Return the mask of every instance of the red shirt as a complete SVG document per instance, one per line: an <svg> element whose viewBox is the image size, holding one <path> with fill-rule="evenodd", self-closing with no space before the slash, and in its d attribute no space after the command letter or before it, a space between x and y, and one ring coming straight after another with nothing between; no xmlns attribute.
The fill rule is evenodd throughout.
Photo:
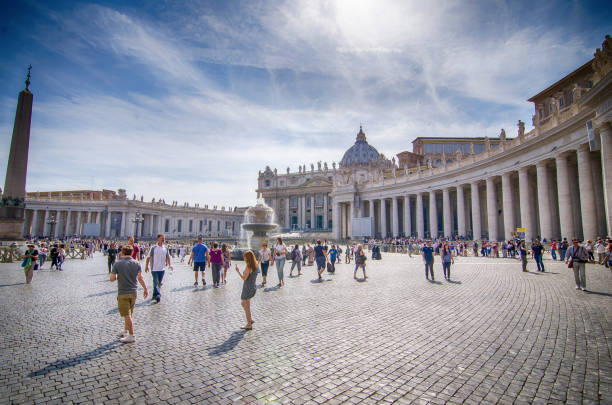
<svg viewBox="0 0 612 405"><path fill-rule="evenodd" d="M133 249L132 258L137 260L139 251L139 248L137 244L133 244Z"/></svg>
<svg viewBox="0 0 612 405"><path fill-rule="evenodd" d="M209 252L211 259L211 263L223 263L223 257L222 250L220 249L213 249Z"/></svg>

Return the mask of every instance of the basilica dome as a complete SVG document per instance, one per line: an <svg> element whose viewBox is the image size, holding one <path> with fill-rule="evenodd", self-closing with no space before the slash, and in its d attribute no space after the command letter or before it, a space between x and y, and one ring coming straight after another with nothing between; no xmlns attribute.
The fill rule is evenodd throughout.
<svg viewBox="0 0 612 405"><path fill-rule="evenodd" d="M344 167L367 166L379 161L381 156L375 148L367 143L365 134L360 125L360 130L357 135L355 144L346 151L340 163L340 167Z"/></svg>

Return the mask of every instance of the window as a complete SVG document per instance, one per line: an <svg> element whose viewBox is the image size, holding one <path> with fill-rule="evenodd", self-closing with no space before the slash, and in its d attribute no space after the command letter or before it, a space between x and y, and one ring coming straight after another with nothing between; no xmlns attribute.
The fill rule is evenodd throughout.
<svg viewBox="0 0 612 405"><path fill-rule="evenodd" d="M311 198L306 198L306 206L309 207L311 206Z"/></svg>
<svg viewBox="0 0 612 405"><path fill-rule="evenodd" d="M177 222L177 231L180 233L182 230L182 220L179 219Z"/></svg>
<svg viewBox="0 0 612 405"><path fill-rule="evenodd" d="M291 207L292 207L296 208L297 206L297 197L293 197L291 200Z"/></svg>
<svg viewBox="0 0 612 405"><path fill-rule="evenodd" d="M564 97L560 97L558 101L559 101L559 105L560 107L564 107Z"/></svg>
<svg viewBox="0 0 612 405"><path fill-rule="evenodd" d="M328 197L328 205L331 205L332 203L332 198L330 197Z"/></svg>
<svg viewBox="0 0 612 405"><path fill-rule="evenodd" d="M280 187L284 187L285 184L284 181L281 181L280 183Z"/></svg>
<svg viewBox="0 0 612 405"><path fill-rule="evenodd" d="M317 196L316 200L317 206L322 206L323 204L323 196L319 195L320 196Z"/></svg>
<svg viewBox="0 0 612 405"><path fill-rule="evenodd" d="M212 231L212 220L209 220L208 223L208 230L209 232Z"/></svg>
<svg viewBox="0 0 612 405"><path fill-rule="evenodd" d="M203 220L199 221L199 232L202 232L203 228L203 221L201 221Z"/></svg>
<svg viewBox="0 0 612 405"><path fill-rule="evenodd" d="M271 180L265 180L265 187L270 187L271 182L269 181Z"/></svg>
<svg viewBox="0 0 612 405"><path fill-rule="evenodd" d="M217 232L220 231L220 221L217 221Z"/></svg>
<svg viewBox="0 0 612 405"><path fill-rule="evenodd" d="M189 232L193 232L193 220L189 220Z"/></svg>
<svg viewBox="0 0 612 405"><path fill-rule="evenodd" d="M552 113L554 109L553 103L549 103L549 112Z"/></svg>
<svg viewBox="0 0 612 405"><path fill-rule="evenodd" d="M433 153L433 145L431 144L425 144L424 146L424 150L425 154L429 154Z"/></svg>
<svg viewBox="0 0 612 405"><path fill-rule="evenodd" d="M541 120L544 116L544 112L543 109L539 109L539 117Z"/></svg>
<svg viewBox="0 0 612 405"><path fill-rule="evenodd" d="M323 216L317 216L316 219L316 228L319 229L323 229Z"/></svg>
<svg viewBox="0 0 612 405"><path fill-rule="evenodd" d="M568 104L572 104L573 102L573 93L574 92L570 91L568 93Z"/></svg>
<svg viewBox="0 0 612 405"><path fill-rule="evenodd" d="M166 219L165 221L164 228L164 232L169 232L170 224L170 220Z"/></svg>

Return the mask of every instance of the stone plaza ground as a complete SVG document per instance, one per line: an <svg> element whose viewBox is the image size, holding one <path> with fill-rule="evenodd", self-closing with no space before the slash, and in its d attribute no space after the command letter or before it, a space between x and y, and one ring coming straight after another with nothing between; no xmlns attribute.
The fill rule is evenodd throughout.
<svg viewBox="0 0 612 405"><path fill-rule="evenodd" d="M207 270L207 287L193 287L193 272L175 259L173 274L165 277L160 305L143 299L140 290L135 315L136 344L120 344L118 338L123 325L116 308L116 284L108 281L105 259L99 252L94 259L67 261L64 272L36 271L32 285L26 285L19 264L0 264L1 351L0 402L5 403L361 403L502 403L558 403L581 404L612 403L612 273L602 266L587 265L587 292L575 291L571 269L546 259L547 273L536 273L532 260L529 273L522 273L517 259L459 258L452 270L452 282L444 280L439 262L435 264L436 283L426 282L421 258L385 253L382 261L368 260L368 281L354 281L350 265L338 265L336 275L326 275L322 283L316 282L314 267L306 267L301 277L287 278L285 287L276 289L276 273L271 269L267 288L260 288L252 302L255 329L246 333L238 328L245 323L240 301L241 281L231 269L227 285L214 290ZM144 276L150 288L151 275Z"/></svg>

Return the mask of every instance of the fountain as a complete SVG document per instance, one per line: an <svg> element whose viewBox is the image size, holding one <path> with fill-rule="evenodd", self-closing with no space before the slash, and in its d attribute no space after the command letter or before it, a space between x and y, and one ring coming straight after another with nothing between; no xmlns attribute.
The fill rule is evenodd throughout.
<svg viewBox="0 0 612 405"><path fill-rule="evenodd" d="M245 245L245 247L239 247L232 250L232 255L237 259L242 259L242 254L247 250L253 250L256 254L260 250L263 243L268 241L268 233L277 228L278 224L274 223L274 211L271 207L267 206L263 200L258 200L256 205L248 208L244 215L244 221L241 226L245 236L240 239Z"/></svg>

